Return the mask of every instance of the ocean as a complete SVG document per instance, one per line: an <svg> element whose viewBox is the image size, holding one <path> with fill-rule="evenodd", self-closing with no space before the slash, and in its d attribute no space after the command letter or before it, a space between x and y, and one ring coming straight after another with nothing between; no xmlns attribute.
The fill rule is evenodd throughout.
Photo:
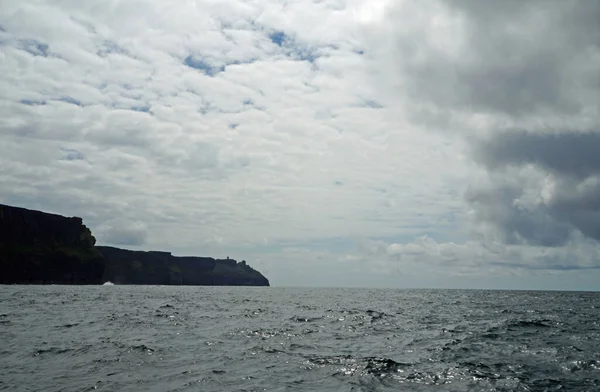
<svg viewBox="0 0 600 392"><path fill-rule="evenodd" d="M146 286L0 286L0 391L443 391L600 391L600 293L448 290L293 289L285 288Z"/></svg>

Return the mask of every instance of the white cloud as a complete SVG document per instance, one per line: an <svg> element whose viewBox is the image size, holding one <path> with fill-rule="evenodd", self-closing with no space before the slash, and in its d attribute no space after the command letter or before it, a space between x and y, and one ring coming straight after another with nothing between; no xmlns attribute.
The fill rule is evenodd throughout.
<svg viewBox="0 0 600 392"><path fill-rule="evenodd" d="M328 268L331 285L364 281L370 285L394 285L394 279L375 271L408 271L413 264L414 281L427 285L431 270L456 265L455 272L494 274L517 266L496 264L486 245L498 240L473 225L462 196L469 186L479 186L486 174L472 164L467 148L473 135L508 127L532 127L539 123L597 125L598 113L593 104L594 67L585 65L598 58L592 46L586 56L571 44L582 37L571 20L584 17L555 3L545 19L532 8L521 16L532 28L520 31L522 23L501 27L514 12L507 6L492 25L499 35L488 37L502 52L487 58L477 34L485 17L473 2L461 8L444 2L338 1L116 1L9 2L0 13L0 170L0 202L83 217L102 243L125 243L189 254L221 255L227 252L274 271L273 284L290 284L292 275L305 277L296 284L307 284ZM567 72L581 75L562 92L542 83ZM554 46L544 38L562 12L571 17L557 26L567 37ZM355 244L366 239L387 244L376 261ZM529 48L539 47L538 53L566 64L544 70ZM510 95L517 79L532 74L520 95ZM519 263L536 265L535 257L519 247ZM520 202L536 203L537 181ZM501 58L513 46L520 58ZM570 58L557 56L566 47ZM546 183L546 198L555 191ZM487 68L490 79L478 79ZM322 256L322 265L308 260ZM571 261L571 265L586 265L587 261ZM590 87L576 85L586 79ZM344 250L334 244L341 238Z"/></svg>
<svg viewBox="0 0 600 392"><path fill-rule="evenodd" d="M148 234L147 229L143 223L130 221L119 218L116 218L106 222L97 229L94 234L97 238L97 241L117 245L132 247L137 247L145 244Z"/></svg>

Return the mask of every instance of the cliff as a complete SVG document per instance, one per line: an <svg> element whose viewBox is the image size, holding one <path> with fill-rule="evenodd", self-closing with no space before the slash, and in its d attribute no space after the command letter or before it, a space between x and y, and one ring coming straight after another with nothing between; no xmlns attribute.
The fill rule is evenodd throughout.
<svg viewBox="0 0 600 392"><path fill-rule="evenodd" d="M79 217L72 218L0 204L0 284L101 284L108 281L118 284L203 285L236 285L269 286L269 282L262 274L248 266L245 261L239 263L230 259L222 260L205 257L176 257L167 252L147 251L135 251L103 246L95 246L95 238Z"/></svg>
<svg viewBox="0 0 600 392"><path fill-rule="evenodd" d="M262 274L248 266L245 261L239 262L232 259L216 259L205 257L176 257L167 252L147 251L133 251L110 247L99 246L98 248L105 260L105 267L104 280L119 284L148 284L171 285L233 285L256 286L269 286L269 282Z"/></svg>
<svg viewBox="0 0 600 392"><path fill-rule="evenodd" d="M99 284L103 282L104 264L102 257L95 247L95 239L90 231L83 223L81 218L68 218L58 215L8 206L0 204L0 283L5 284L9 283L62 284Z"/></svg>

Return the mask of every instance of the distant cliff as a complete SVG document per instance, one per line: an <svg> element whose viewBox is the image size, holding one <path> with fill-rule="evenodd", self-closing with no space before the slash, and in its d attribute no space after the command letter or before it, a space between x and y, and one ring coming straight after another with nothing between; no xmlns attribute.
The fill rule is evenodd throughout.
<svg viewBox="0 0 600 392"><path fill-rule="evenodd" d="M204 257L176 257L167 252L145 251L134 251L95 245L96 240L90 231L83 223L81 218L72 218L0 204L0 284L99 284L108 281L118 284L203 285L236 285L269 286L269 281L259 272L248 266L245 261L240 262L230 259L222 260Z"/></svg>
<svg viewBox="0 0 600 392"><path fill-rule="evenodd" d="M82 222L82 218L67 218L62 216L20 208L0 205L0 283L71 284L101 284L104 271L104 262L98 250L94 247L95 239L90 231Z"/></svg>
<svg viewBox="0 0 600 392"><path fill-rule="evenodd" d="M119 284L148 284L171 285L233 285L256 286L269 286L269 282L262 274L248 266L244 261L238 263L232 259L216 259L204 257L176 257L167 252L146 251L133 251L110 247L99 246L97 248L105 259L104 280Z"/></svg>

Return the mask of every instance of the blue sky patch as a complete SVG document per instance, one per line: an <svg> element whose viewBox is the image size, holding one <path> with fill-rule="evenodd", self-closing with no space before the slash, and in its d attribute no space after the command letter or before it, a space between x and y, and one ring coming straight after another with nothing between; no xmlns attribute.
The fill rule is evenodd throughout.
<svg viewBox="0 0 600 392"><path fill-rule="evenodd" d="M133 111L148 113L150 112L150 107L148 106L135 106L128 108Z"/></svg>
<svg viewBox="0 0 600 392"><path fill-rule="evenodd" d="M58 98L55 100L78 106L83 106L83 104L78 100L69 96L65 96Z"/></svg>
<svg viewBox="0 0 600 392"><path fill-rule="evenodd" d="M379 103L373 100L372 100L366 99L368 100L363 100L362 105L360 106L368 108L379 109L383 108L383 106Z"/></svg>
<svg viewBox="0 0 600 392"><path fill-rule="evenodd" d="M23 99L19 101L22 104L30 106L34 106L45 105L47 101L43 100L37 100Z"/></svg>
<svg viewBox="0 0 600 392"><path fill-rule="evenodd" d="M283 46L286 41L288 41L288 36L282 31L277 31L270 34L269 35L269 39L275 44L279 46Z"/></svg>
<svg viewBox="0 0 600 392"><path fill-rule="evenodd" d="M314 63L319 56L316 53L316 52L308 48L297 47L293 48L292 47L292 51L290 54L291 57L301 61L306 61L310 63Z"/></svg>
<svg viewBox="0 0 600 392"><path fill-rule="evenodd" d="M23 47L22 49L35 56L47 57L48 55L49 46L47 44L34 40L23 40L22 43Z"/></svg>
<svg viewBox="0 0 600 392"><path fill-rule="evenodd" d="M219 73L224 71L225 67L223 66L213 66L200 58L195 57L191 55L185 57L184 64L189 67L201 71L209 76L214 76Z"/></svg>
<svg viewBox="0 0 600 392"><path fill-rule="evenodd" d="M62 148L61 151L63 154L62 158L60 160L68 161L85 160L85 158L84 154L74 149L72 149Z"/></svg>
<svg viewBox="0 0 600 392"><path fill-rule="evenodd" d="M127 55L128 53L125 49L114 42L109 40L108 40L104 42L102 47L97 53L99 56L104 57L112 53Z"/></svg>
<svg viewBox="0 0 600 392"><path fill-rule="evenodd" d="M306 61L310 63L313 63L320 57L316 49L302 44L297 41L294 36L288 35L282 31L276 31L269 34L268 37L273 43L285 50L286 55L293 59L301 61ZM331 48L335 49L335 45Z"/></svg>

